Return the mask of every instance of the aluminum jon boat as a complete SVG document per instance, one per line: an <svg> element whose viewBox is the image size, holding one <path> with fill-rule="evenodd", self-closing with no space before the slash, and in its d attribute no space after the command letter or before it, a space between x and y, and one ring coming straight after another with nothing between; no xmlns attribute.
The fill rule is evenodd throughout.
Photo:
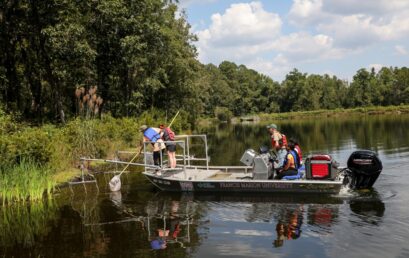
<svg viewBox="0 0 409 258"><path fill-rule="evenodd" d="M153 185L164 191L193 192L264 192L268 193L279 192L312 193L318 193L337 194L345 184L353 189L371 188L381 172L382 164L374 152L367 150L354 151L348 159L348 167L340 168L330 155L310 155L300 169L298 175L279 180L270 178L274 178L274 171L270 153L258 153L253 150L246 150L241 159L245 166L209 166L209 160L206 135L184 135L178 137L175 142L182 148L183 153L177 156L178 164L176 168L166 168L165 162L159 167L153 165L152 153L147 152L146 148L149 142L144 142L144 159L145 169L143 173ZM192 155L192 143L199 139L204 147L200 153L205 157L198 158ZM193 165L201 162L202 164Z"/></svg>

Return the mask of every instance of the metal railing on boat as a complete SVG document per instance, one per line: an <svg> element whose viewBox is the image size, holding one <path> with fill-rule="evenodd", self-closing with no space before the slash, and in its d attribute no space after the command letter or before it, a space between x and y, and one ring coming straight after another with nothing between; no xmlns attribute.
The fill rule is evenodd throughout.
<svg viewBox="0 0 409 258"><path fill-rule="evenodd" d="M143 166L146 172L159 170L163 171L176 170L183 170L186 177L186 168L194 167L198 168L200 167L207 170L209 169L209 160L207 139L207 135L175 135L175 141L166 141L156 142L159 146L159 149L162 149L166 146L160 146L161 144L165 145L168 143L173 143L182 148L182 154L176 155L177 161L182 161L182 164L178 163L176 168L169 168L164 166L162 150L159 152L160 158L160 165L155 165L153 161L153 153L147 151L149 145L154 145L155 142L147 141L143 142L143 149L144 159L143 163L122 161L119 157L123 154L134 154L138 151L116 150L114 159L99 159L87 157L81 157L80 159L82 163L81 166L82 170L81 175L82 181L77 183L91 183L84 179L85 162L94 161L113 163L116 165L124 165ZM193 150L191 149L194 139L199 139L203 141L204 149L204 157L191 155ZM193 165L197 162L205 162L204 166ZM116 169L115 174L117 171L117 167Z"/></svg>
<svg viewBox="0 0 409 258"><path fill-rule="evenodd" d="M159 149L162 149L162 145L161 147L160 144L175 143L182 148L184 154L175 156L180 158L176 160L182 161L183 159L183 164L180 164L181 168L164 168L162 151L159 152L160 158L160 166L161 170L175 170L182 169L185 173L186 177L186 167L191 167L193 162L206 162L205 166L207 171L209 168L209 160L207 139L207 135L175 135L175 141L165 141L159 142ZM205 157L196 157L191 154L191 145L193 139L199 139L203 140L204 148L204 153ZM149 144L155 144L154 142L146 141L143 143L144 153L144 160L145 172L150 171L152 164L153 160L149 158L150 153L146 151ZM153 169L158 169L157 167Z"/></svg>

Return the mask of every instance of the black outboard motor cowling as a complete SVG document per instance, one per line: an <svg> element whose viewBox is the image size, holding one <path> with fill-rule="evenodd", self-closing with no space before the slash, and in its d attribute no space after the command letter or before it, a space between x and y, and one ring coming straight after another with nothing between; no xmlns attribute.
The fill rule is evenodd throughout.
<svg viewBox="0 0 409 258"><path fill-rule="evenodd" d="M377 179L383 168L382 163L377 156L375 152L367 150L359 150L361 151L356 151L351 154L347 162L348 170L348 174L349 184L350 188L355 189L360 189L371 188Z"/></svg>

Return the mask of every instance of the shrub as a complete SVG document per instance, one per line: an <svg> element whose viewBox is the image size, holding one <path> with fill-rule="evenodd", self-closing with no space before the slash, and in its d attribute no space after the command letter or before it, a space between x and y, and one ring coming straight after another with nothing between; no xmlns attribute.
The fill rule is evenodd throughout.
<svg viewBox="0 0 409 258"><path fill-rule="evenodd" d="M41 128L37 128L23 127L21 130L11 134L4 134L0 136L0 163L3 165L8 165L19 164L21 159L30 159L35 162L39 164L44 165L49 161L50 154L50 149L51 137L49 133Z"/></svg>
<svg viewBox="0 0 409 258"><path fill-rule="evenodd" d="M232 112L227 108L225 107L216 107L215 110L215 115L218 120L223 121L230 121L230 120L233 116Z"/></svg>

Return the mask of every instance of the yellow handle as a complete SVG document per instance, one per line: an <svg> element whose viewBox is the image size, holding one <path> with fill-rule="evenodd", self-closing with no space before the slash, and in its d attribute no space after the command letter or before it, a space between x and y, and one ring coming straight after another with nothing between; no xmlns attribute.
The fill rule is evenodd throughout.
<svg viewBox="0 0 409 258"><path fill-rule="evenodd" d="M178 111L174 117L173 118L171 122L168 126L170 128L174 121L178 115L180 111L179 109Z"/></svg>
<svg viewBox="0 0 409 258"><path fill-rule="evenodd" d="M141 146L139 151L131 160L125 167L121 172L119 175L120 175L129 167L130 163L132 163L135 159L140 154L142 150L142 146Z"/></svg>

